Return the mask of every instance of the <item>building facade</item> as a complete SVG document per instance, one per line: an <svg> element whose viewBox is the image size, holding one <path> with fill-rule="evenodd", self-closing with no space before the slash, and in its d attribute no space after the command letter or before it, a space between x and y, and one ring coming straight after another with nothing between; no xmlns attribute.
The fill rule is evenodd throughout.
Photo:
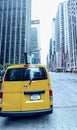
<svg viewBox="0 0 77 130"><path fill-rule="evenodd" d="M64 48L64 22L63 9L63 3L60 3L58 7L58 9L55 22L55 31L56 35L55 33L55 38L56 52L56 60L57 58L59 59L55 61L57 61L56 67L58 68L62 68L64 64L63 62Z"/></svg>
<svg viewBox="0 0 77 130"><path fill-rule="evenodd" d="M55 18L53 18L52 23L52 39L50 39L50 44L49 49L50 47L49 51L50 57L50 65L51 63L50 67L52 68L49 68L53 71L55 69L56 65L56 53L55 49L56 51L55 38Z"/></svg>
<svg viewBox="0 0 77 130"><path fill-rule="evenodd" d="M69 23L69 33L70 47L70 56L71 68L75 69L75 68L77 65L77 1L75 0L69 0L68 3L68 9L69 13L68 11Z"/></svg>
<svg viewBox="0 0 77 130"><path fill-rule="evenodd" d="M69 23L68 12L68 1L64 1L63 4L63 17L64 21L63 19L64 23L64 37L63 35L64 39L64 54L63 55L64 67L67 68L70 66L70 47L69 34L69 25L68 27Z"/></svg>
<svg viewBox="0 0 77 130"><path fill-rule="evenodd" d="M56 29L55 34L56 49L56 60L57 68L61 68L66 69L70 67L71 65L71 51L70 51L72 47L70 42L71 40L71 34L70 36L71 31L69 31L69 14L68 1L65 1L59 4L57 13L56 17L55 28ZM71 30L71 27L70 28Z"/></svg>
<svg viewBox="0 0 77 130"><path fill-rule="evenodd" d="M56 67L60 68L61 67L62 67L69 71L71 70L75 70L77 67L77 0L67 0L69 1L65 1L59 4L57 13L55 21L55 42L56 48L55 46L56 50Z"/></svg>
<svg viewBox="0 0 77 130"><path fill-rule="evenodd" d="M4 65L5 63L14 64L24 63L24 53L26 49L24 48L26 48L26 44L29 44L30 40L29 42L30 35L29 37L30 32L30 28L31 14L31 0L0 0L0 64Z"/></svg>
<svg viewBox="0 0 77 130"><path fill-rule="evenodd" d="M41 47L40 42L40 21L38 20L32 20L31 23L31 42L30 46L31 56L31 62L37 64L39 64L41 61L41 55L40 51Z"/></svg>

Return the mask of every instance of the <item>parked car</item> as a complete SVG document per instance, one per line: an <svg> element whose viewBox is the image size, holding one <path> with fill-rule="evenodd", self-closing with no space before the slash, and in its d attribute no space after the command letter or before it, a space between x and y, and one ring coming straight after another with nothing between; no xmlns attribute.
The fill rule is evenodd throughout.
<svg viewBox="0 0 77 130"><path fill-rule="evenodd" d="M0 84L2 82L3 72L4 71L0 70Z"/></svg>
<svg viewBox="0 0 77 130"><path fill-rule="evenodd" d="M24 65L16 65L8 67L5 73L2 84L2 91L0 93L0 116L23 116L36 115L47 114L51 114L53 111L53 100L52 87L51 85L49 73L46 67L42 65L31 65L28 64Z"/></svg>

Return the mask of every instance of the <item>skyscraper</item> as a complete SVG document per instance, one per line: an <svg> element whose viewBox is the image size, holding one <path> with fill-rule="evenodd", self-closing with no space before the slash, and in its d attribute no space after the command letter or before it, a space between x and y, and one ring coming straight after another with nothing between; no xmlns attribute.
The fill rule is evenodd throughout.
<svg viewBox="0 0 77 130"><path fill-rule="evenodd" d="M64 23L63 10L63 3L60 3L58 9L55 22L56 26L55 24L56 31L54 32L56 33L55 38L56 50L56 54L58 58L57 62L57 66L58 68L63 67L63 61L64 47Z"/></svg>
<svg viewBox="0 0 77 130"><path fill-rule="evenodd" d="M30 41L30 35L29 37L30 31L31 14L31 0L0 0L0 63L3 64L8 63L15 64L20 63L24 63L24 55L26 43L28 45Z"/></svg>
<svg viewBox="0 0 77 130"><path fill-rule="evenodd" d="M40 21L38 20L32 20L31 23L31 44L30 49L31 47L31 53L33 61L33 63L39 64L41 62L40 59Z"/></svg>
<svg viewBox="0 0 77 130"><path fill-rule="evenodd" d="M55 24L56 28L56 32L55 30L56 36L56 53L57 55L56 60L58 56L57 65L59 67L67 68L69 66L70 60L70 49L69 34L69 28L68 24L69 26L68 20L69 22L68 17L68 1L63 1L65 2L60 3L58 9L56 17L56 26Z"/></svg>
<svg viewBox="0 0 77 130"><path fill-rule="evenodd" d="M69 32L70 46L70 50L71 50L70 54L71 68L75 69L75 66L77 66L77 18L76 20L77 16L77 1L75 0L69 0L68 3L69 15L68 13L69 17Z"/></svg>

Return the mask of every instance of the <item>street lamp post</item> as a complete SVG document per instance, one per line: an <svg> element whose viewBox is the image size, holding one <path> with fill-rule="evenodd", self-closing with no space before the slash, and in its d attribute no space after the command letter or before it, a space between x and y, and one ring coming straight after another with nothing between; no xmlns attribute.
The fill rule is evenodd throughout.
<svg viewBox="0 0 77 130"><path fill-rule="evenodd" d="M26 65L27 63L27 44L26 39L24 39L25 43L25 48L24 57L24 61Z"/></svg>
<svg viewBox="0 0 77 130"><path fill-rule="evenodd" d="M27 52L25 52L24 55L25 64L27 64Z"/></svg>

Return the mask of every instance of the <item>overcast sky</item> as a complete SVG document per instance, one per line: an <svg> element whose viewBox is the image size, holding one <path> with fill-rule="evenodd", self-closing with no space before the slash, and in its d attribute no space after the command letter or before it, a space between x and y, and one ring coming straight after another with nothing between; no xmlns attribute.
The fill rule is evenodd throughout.
<svg viewBox="0 0 77 130"><path fill-rule="evenodd" d="M58 4L66 0L32 0L32 20L35 19L39 19L40 21L40 35L41 47L42 51L41 49L42 59L42 63L45 64L46 62L46 56L48 52L49 46L49 42L51 35L52 30L51 29L51 24L52 20L56 15L56 13L58 8Z"/></svg>

